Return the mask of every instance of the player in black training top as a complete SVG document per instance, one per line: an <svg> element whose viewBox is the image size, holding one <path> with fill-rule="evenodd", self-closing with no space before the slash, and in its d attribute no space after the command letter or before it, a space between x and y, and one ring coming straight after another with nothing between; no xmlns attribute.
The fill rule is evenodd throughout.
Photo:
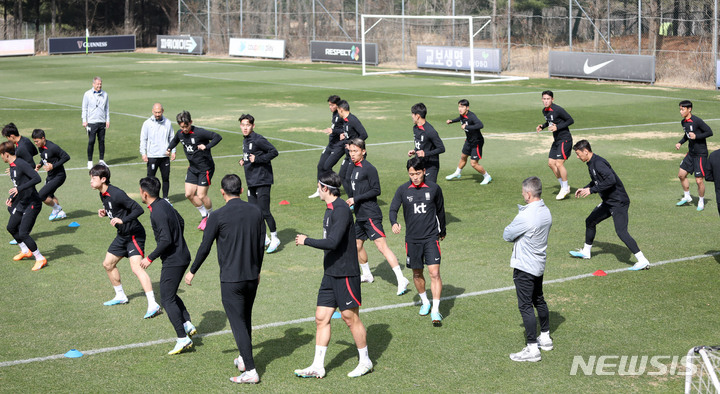
<svg viewBox="0 0 720 394"><path fill-rule="evenodd" d="M683 128L684 134L680 140L675 146L678 151L682 145L688 140L688 152L682 161L679 168L678 176L684 191L684 196L676 205L680 206L693 201L689 191L689 181L687 177L690 172L694 175L698 190L699 200L697 206L697 211L704 211L704 200L705 188L704 179L707 166L708 152L706 138L713 135L711 128L700 118L692 114L692 102L688 100L684 100L679 103L680 109L680 113L683 118L681 124Z"/></svg>
<svg viewBox="0 0 720 394"><path fill-rule="evenodd" d="M570 192L567 171L564 164L571 152L573 144L572 136L568 127L574 123L572 117L561 107L553 103L554 96L552 91L546 90L541 94L544 107L542 111L546 121L535 128L538 133L547 127L553 134L553 143L550 150L548 164L561 186L560 191L556 197L556 200L563 200Z"/></svg>
<svg viewBox="0 0 720 394"><path fill-rule="evenodd" d="M715 180L715 173L719 179L720 177L720 150L716 150L708 156L708 163L705 180L709 181L714 182L714 187L716 195L716 201L720 201L720 179ZM716 204L717 206L718 212L720 215L720 204Z"/></svg>
<svg viewBox="0 0 720 394"><path fill-rule="evenodd" d="M317 179L326 174L331 172L334 165L342 158L345 153L345 144L341 141L340 136L344 134L344 120L338 112L338 104L342 99L336 95L330 95L327 100L331 114L331 126L322 131L328 135L329 141L326 147L322 151L317 167ZM319 197L319 192L317 191L307 198L314 198Z"/></svg>
<svg viewBox="0 0 720 394"><path fill-rule="evenodd" d="M293 372L299 377L312 378L321 378L325 377L324 359L331 335L331 319L336 309L339 309L343 320L350 329L359 353L359 362L356 368L347 375L351 377L359 377L372 371L373 365L369 357L366 336L366 330L358 315L362 300L361 296L360 275L352 214L346 202L339 198L341 182L339 175L333 172L323 176L318 182L321 200L327 205L323 221L323 239L312 239L300 233L296 237L296 245L305 245L324 250L324 274L318 294L316 313L316 337L315 356L312 365L303 369L297 369Z"/></svg>
<svg viewBox="0 0 720 394"><path fill-rule="evenodd" d="M350 187L350 177L353 165L348 152L348 145L352 139L359 138L365 141L368 137L367 132L362 124L356 116L350 113L350 107L347 101L341 100L338 104L338 113L343 119L343 132L339 137L343 145L343 150L345 153L345 157L341 165L339 175L341 177L343 188L347 194Z"/></svg>
<svg viewBox="0 0 720 394"><path fill-rule="evenodd" d="M257 205L261 210L271 236L265 238L265 246L267 246L267 253L274 253L281 244L277 234L276 222L270 210L270 196L271 186L274 182L273 171L271 160L278 156L278 151L266 138L254 131L254 117L249 114L243 114L239 119L243 137L243 157L238 163L244 167L246 181L248 189L248 202Z"/></svg>
<svg viewBox="0 0 720 394"><path fill-rule="evenodd" d="M415 156L424 159L425 179L436 184L440 165L439 154L444 153L445 149L444 145L437 132L431 124L426 121L427 109L423 103L417 103L411 107L411 114L414 124L413 130L414 138L414 149L407 152L409 157Z"/></svg>
<svg viewBox="0 0 720 394"><path fill-rule="evenodd" d="M382 224L382 213L377 202L377 197L382 193L377 169L365 159L366 153L365 144L363 140L356 138L348 145L350 157L354 165L351 176L351 187L348 193L347 204L352 207L356 217L355 232L359 260L362 271L361 282L373 283L374 279L369 267L368 256L364 246L365 241L369 239L373 241L378 249L388 262L396 277L397 283L397 295L402 295L406 293L409 282L403 275L396 256L388 246Z"/></svg>
<svg viewBox="0 0 720 394"><path fill-rule="evenodd" d="M596 207L586 219L586 230L584 249L570 252L572 256L589 260L591 256L591 248L596 232L596 225L612 216L616 232L619 237L637 258L638 262L628 269L633 270L640 270L649 268L649 262L637 245L636 241L631 237L628 231L628 213L630 201L623 184L608 162L603 158L593 153L588 140L580 140L573 148L578 158L587 164L591 179L590 183L583 188L576 190L575 198L586 197L594 193L600 194L602 203Z"/></svg>
<svg viewBox="0 0 720 394"><path fill-rule="evenodd" d="M407 161L407 169L410 180L398 188L390 205L389 218L394 234L400 234L401 226L398 222L398 211L402 206L406 229L406 248L407 254L406 263L407 267L412 269L414 282L422 302L419 314L424 317L430 313L433 326L441 326L442 316L439 311L439 307L442 289L442 282L440 273L441 253L439 243L446 236L444 200L441 188L435 183L425 181L425 174L424 161L418 157L413 157ZM426 293L423 269L426 264L431 280L431 289L433 298L432 309Z"/></svg>
<svg viewBox="0 0 720 394"><path fill-rule="evenodd" d="M202 241L190 270L185 277L185 282L190 286L195 275L211 251L213 242L217 242L217 258L220 268L220 286L222 301L240 356L233 361L242 374L230 379L236 383L258 383L259 379L254 362L251 337L252 323L252 310L257 292L264 255L264 247L265 227L261 211L257 205L248 203L239 198L243 191L241 178L234 174L227 174L221 181L221 193L226 204L209 217Z"/></svg>
<svg viewBox="0 0 720 394"><path fill-rule="evenodd" d="M26 137L20 135L19 131L14 123L9 123L3 127L2 134L7 140L15 145L16 149L15 155L35 167L34 158L38 153L38 151L32 141Z"/></svg>
<svg viewBox="0 0 720 394"><path fill-rule="evenodd" d="M207 194L215 170L215 166L210 149L221 141L223 137L218 134L192 125L191 113L184 111L175 116L180 128L167 148L166 156L170 156L172 151L178 144L182 143L185 154L189 162L189 166L185 178L185 196L199 211L202 218L197 229L204 230L208 216L212 210L212 203L210 198Z"/></svg>
<svg viewBox="0 0 720 394"><path fill-rule="evenodd" d="M177 290L190 263L191 258L190 253L184 238L184 220L167 200L159 198L161 183L156 177L146 177L139 181L141 199L147 206L150 212L150 219L156 242L156 248L151 252L147 254L140 264L143 269L147 269L154 260L161 257L162 263L160 283L161 302L177 334L176 346L167 354L174 355L192 347L192 341L189 337L196 334L197 330L191 322L190 316L182 300L177 294Z"/></svg>
<svg viewBox="0 0 720 394"><path fill-rule="evenodd" d="M122 190L110 184L110 178L111 174L109 168L102 164L97 164L89 170L91 188L99 191L103 208L98 210L98 217L110 217L110 225L116 228L117 234L109 247L103 262L103 266L115 291L115 297L103 304L107 306L119 305L128 303L128 299L123 289L120 274L117 265L123 257L127 257L130 262L132 271L137 277L146 295L148 304L147 311L144 318L152 318L161 313L160 307L156 302L150 278L146 271L142 268L141 263L144 254L143 250L146 236L144 228L137 218L144 213L142 207L132 199Z"/></svg>
<svg viewBox="0 0 720 394"><path fill-rule="evenodd" d="M484 141L481 131L483 124L477 116L471 111L469 111L469 101L465 99L458 100L458 107L459 117L452 119L448 119L445 123L450 124L460 122L462 128L466 135L466 139L463 145L461 156L458 166L455 172L447 176L445 180L460 179L462 170L467 163L468 156L470 158L472 167L478 172L483 175L483 180L480 185L485 185L491 182L492 178L479 162L482 156Z"/></svg>
<svg viewBox="0 0 720 394"><path fill-rule="evenodd" d="M0 144L0 155L5 163L9 164L9 175L14 187L9 190L9 196L6 202L10 216L7 226L8 231L18 243L22 251L13 257L14 261L35 257L35 263L31 270L37 271L47 265L47 260L40 252L36 243L30 235L36 219L41 210L42 204L35 187L41 181L40 177L31 165L16 156L16 145L12 142L8 141Z"/></svg>
<svg viewBox="0 0 720 394"><path fill-rule="evenodd" d="M59 187L63 185L66 179L66 173L63 165L70 160L70 156L60 147L47 139L44 130L40 129L35 129L32 133L32 138L40 153L40 162L36 165L36 171L43 167L47 173L46 182L39 192L40 199L48 206L52 207L52 211L49 217L50 222L51 221L68 217L60 205L55 193Z"/></svg>

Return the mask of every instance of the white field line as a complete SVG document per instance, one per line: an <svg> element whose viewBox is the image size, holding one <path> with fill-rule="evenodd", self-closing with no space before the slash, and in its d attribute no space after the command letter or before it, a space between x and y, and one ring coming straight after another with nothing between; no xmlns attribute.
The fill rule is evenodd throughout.
<svg viewBox="0 0 720 394"><path fill-rule="evenodd" d="M151 341L89 350L80 350L85 355L91 355L129 349L145 347L161 344L175 342L176 338L168 338ZM61 359L65 357L63 353L49 356L18 360L0 362L0 368L17 365ZM513 286L504 287L473 292L458 295L442 297L440 301L444 301L509 291L516 288ZM269 323L251 327L254 330L311 322L315 320L314 316L305 318ZM720 251L711 253L661 261L649 265L652 267L656 267L672 263L690 261L720 255ZM394 309L420 305L414 301L405 303L393 304L369 308L363 308L362 313ZM593 273L587 273L573 276L545 281L542 283L545 285L568 282L592 277ZM230 334L232 330L223 330L199 335L200 338L226 334ZM627 268L620 268L605 271L608 275L625 272L629 272Z"/></svg>

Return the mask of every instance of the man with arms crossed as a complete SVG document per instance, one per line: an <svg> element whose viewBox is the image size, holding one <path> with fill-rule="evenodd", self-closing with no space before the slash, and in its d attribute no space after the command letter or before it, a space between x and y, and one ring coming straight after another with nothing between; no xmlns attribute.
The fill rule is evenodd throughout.
<svg viewBox="0 0 720 394"><path fill-rule="evenodd" d="M152 116L143 123L141 133L139 150L141 154L143 161L147 163L147 177L155 177L159 168L162 179L162 198L167 200L169 196L169 188L170 160L174 161L176 157L176 150L172 148L170 158L165 155L168 146L174 137L174 133L171 122L168 118L164 117L164 109L160 103L155 103L152 108Z"/></svg>

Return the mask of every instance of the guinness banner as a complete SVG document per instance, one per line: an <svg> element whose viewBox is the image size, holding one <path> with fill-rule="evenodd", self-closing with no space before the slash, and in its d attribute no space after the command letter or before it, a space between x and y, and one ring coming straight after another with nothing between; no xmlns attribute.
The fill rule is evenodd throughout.
<svg viewBox="0 0 720 394"><path fill-rule="evenodd" d="M118 36L90 36L87 45L89 53L104 52L122 52L135 51L136 48L135 35L120 35ZM49 38L49 54L61 54L82 53L86 52L86 37L71 37L69 38Z"/></svg>

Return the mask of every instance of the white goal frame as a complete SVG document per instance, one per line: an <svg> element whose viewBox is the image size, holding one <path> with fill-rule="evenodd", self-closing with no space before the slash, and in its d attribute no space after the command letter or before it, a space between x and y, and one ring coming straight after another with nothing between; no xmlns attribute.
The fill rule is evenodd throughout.
<svg viewBox="0 0 720 394"><path fill-rule="evenodd" d="M480 75L490 78L479 79L475 77L480 74L475 72L474 45L474 37L492 22L491 16L471 16L467 15L455 16L435 16L393 15L361 14L361 54L362 76L389 74L412 73L420 73L440 75L469 75L471 84L504 81L527 80L527 77L505 76L497 74L484 73ZM470 53L470 72L450 71L422 69L407 69L383 71L368 71L366 65L365 52L366 54L366 35L377 25L385 19L422 19L445 20L463 20L468 22L468 37ZM366 18L378 19L373 25L366 29ZM480 22L481 26L476 30L474 28L476 22Z"/></svg>
<svg viewBox="0 0 720 394"><path fill-rule="evenodd" d="M720 381L718 378L718 371L720 368L720 347L716 346L700 346L689 349L686 358L686 369L685 394L696 392L707 393L716 393L720 392Z"/></svg>

